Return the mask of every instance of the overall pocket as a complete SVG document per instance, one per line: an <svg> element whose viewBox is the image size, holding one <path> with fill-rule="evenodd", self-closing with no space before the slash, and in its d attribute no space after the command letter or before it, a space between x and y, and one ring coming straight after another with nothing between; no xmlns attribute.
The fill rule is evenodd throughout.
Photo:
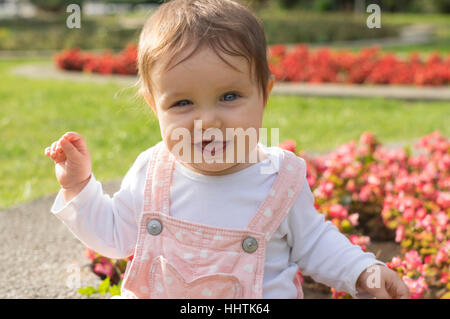
<svg viewBox="0 0 450 319"><path fill-rule="evenodd" d="M222 273L218 273L199 276L186 280L179 270L171 263L167 259L160 255L153 260L150 269L149 288L150 298L160 299L164 298L173 299L237 299L242 297L242 287L237 277L233 275Z"/></svg>

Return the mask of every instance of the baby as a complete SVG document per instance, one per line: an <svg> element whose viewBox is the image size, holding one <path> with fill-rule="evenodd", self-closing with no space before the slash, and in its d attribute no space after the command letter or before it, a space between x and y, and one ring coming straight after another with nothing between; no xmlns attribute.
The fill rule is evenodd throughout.
<svg viewBox="0 0 450 319"><path fill-rule="evenodd" d="M55 161L56 177L61 186L51 210L85 245L105 256L118 259L134 255L125 272L121 293L122 298L302 298L303 294L297 271L318 281L359 298L409 298L409 291L399 276L373 255L354 245L314 208L314 198L306 179L306 164L303 159L278 147L268 147L259 142L264 108L274 83L267 64L265 35L260 20L242 4L229 0L174 0L161 5L145 24L139 39L138 63L140 92L158 119L161 131L162 141L142 152L124 178L119 191L112 197L104 194L91 169L91 160L85 139L77 132L68 132L46 149L45 154Z"/></svg>

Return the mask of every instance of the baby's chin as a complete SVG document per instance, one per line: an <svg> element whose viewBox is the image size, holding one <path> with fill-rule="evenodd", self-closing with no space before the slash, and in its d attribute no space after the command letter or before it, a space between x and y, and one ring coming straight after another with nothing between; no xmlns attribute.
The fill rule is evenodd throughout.
<svg viewBox="0 0 450 319"><path fill-rule="evenodd" d="M225 175L234 172L239 165L241 163L215 163L217 162L209 163L204 162L200 163L183 163L183 165L198 173L206 175Z"/></svg>

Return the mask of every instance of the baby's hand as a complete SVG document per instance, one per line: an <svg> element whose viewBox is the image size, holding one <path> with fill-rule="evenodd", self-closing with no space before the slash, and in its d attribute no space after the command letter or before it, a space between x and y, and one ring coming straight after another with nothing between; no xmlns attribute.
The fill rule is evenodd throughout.
<svg viewBox="0 0 450 319"><path fill-rule="evenodd" d="M45 149L45 155L50 157L54 161L56 177L64 192L64 197L67 202L74 197L82 190L89 180L91 175L91 161L85 140L81 135L75 132L67 132L57 141L53 142L51 146Z"/></svg>
<svg viewBox="0 0 450 319"><path fill-rule="evenodd" d="M378 265L373 265L365 269L360 275L356 285L357 289L366 291L377 299L410 299L410 294L409 289L397 273L385 266L376 264Z"/></svg>

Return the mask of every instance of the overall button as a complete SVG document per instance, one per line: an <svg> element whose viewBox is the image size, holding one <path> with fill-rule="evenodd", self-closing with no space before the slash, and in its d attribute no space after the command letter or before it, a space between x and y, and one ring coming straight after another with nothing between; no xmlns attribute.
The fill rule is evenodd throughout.
<svg viewBox="0 0 450 319"><path fill-rule="evenodd" d="M249 253L252 253L257 250L258 246L258 243L256 239L252 237L248 237L244 239L242 243L243 250Z"/></svg>
<svg viewBox="0 0 450 319"><path fill-rule="evenodd" d="M155 236L161 233L162 229L162 225L160 221L157 219L152 219L147 225L147 229L148 233Z"/></svg>

